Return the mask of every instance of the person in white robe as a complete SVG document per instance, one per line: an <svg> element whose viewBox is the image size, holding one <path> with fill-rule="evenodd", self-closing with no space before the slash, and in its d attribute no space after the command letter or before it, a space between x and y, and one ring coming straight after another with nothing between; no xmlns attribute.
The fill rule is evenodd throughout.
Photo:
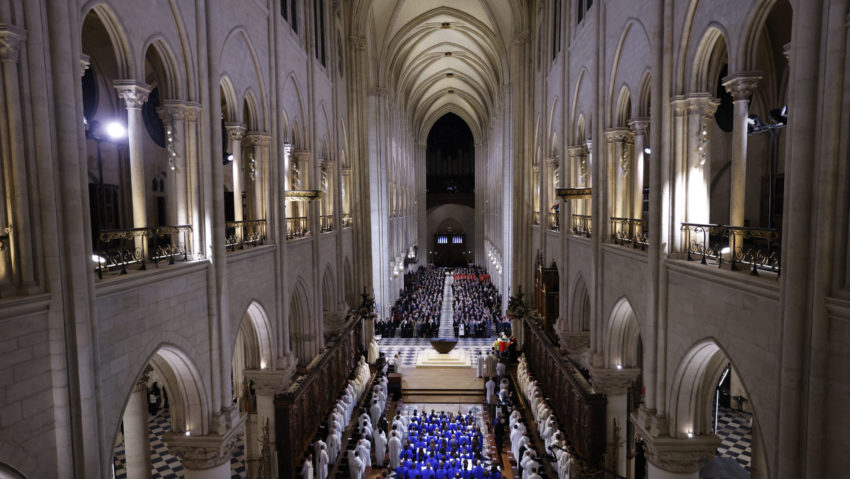
<svg viewBox="0 0 850 479"><path fill-rule="evenodd" d="M359 452L360 457L363 461L365 467L371 467L371 458L370 449L371 445L368 441L364 439L360 439L357 444L356 451Z"/></svg>
<svg viewBox="0 0 850 479"><path fill-rule="evenodd" d="M370 411L371 415L370 419L372 424L377 424L380 418L382 412L382 408L378 399L373 399L372 405Z"/></svg>
<svg viewBox="0 0 850 479"><path fill-rule="evenodd" d="M375 338L372 339L368 347L368 363L374 365L379 357L379 349L378 344Z"/></svg>
<svg viewBox="0 0 850 479"><path fill-rule="evenodd" d="M301 470L301 479L313 479L313 473L312 454L308 454L307 458L305 460Z"/></svg>
<svg viewBox="0 0 850 479"><path fill-rule="evenodd" d="M495 394L495 387L496 385L491 376L485 384L486 392L486 402L489 404L495 404L496 395Z"/></svg>
<svg viewBox="0 0 850 479"><path fill-rule="evenodd" d="M373 435L374 450L375 458L375 462L378 467L383 467L387 453L387 439L385 434L383 430L380 430L378 433Z"/></svg>
<svg viewBox="0 0 850 479"><path fill-rule="evenodd" d="M321 447L318 458L318 479L326 479L328 475L328 468L329 458L327 450L327 446L323 444Z"/></svg>
<svg viewBox="0 0 850 479"><path fill-rule="evenodd" d="M505 363L500 361L497 365L496 368L496 373L499 377L503 377L507 375L507 371Z"/></svg>
<svg viewBox="0 0 850 479"><path fill-rule="evenodd" d="M335 461L340 451L341 445L341 439L340 434L335 427L330 427L329 434L327 439L329 456L331 459Z"/></svg>
<svg viewBox="0 0 850 479"><path fill-rule="evenodd" d="M363 461L359 457L357 451L349 451L349 470L351 479L361 479L363 472L365 468Z"/></svg>
<svg viewBox="0 0 850 479"><path fill-rule="evenodd" d="M397 431L393 431L390 438L388 443L389 447L390 467L394 469L398 468L400 463L400 455L402 448L402 443L400 439L397 435Z"/></svg>

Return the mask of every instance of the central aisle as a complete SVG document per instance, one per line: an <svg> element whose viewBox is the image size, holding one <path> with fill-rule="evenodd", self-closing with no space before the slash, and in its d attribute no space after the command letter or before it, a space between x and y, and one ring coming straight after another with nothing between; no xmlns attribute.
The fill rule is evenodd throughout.
<svg viewBox="0 0 850 479"><path fill-rule="evenodd" d="M439 333L439 338L453 338L455 337L453 325L453 295L452 291L453 275L446 275L444 286Z"/></svg>

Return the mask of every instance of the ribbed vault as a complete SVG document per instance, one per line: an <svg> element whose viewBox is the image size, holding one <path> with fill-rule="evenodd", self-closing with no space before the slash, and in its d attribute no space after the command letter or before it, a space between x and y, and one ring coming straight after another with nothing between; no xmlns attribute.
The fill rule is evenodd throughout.
<svg viewBox="0 0 850 479"><path fill-rule="evenodd" d="M424 140L431 125L446 112L456 113L467 122L475 137L479 138L499 104L502 85L508 82L508 48L518 27L512 13L519 10L520 0L466 0L462 1L410 0L361 0L359 5L364 25L370 25L373 44L379 47L379 82L390 91L408 117L416 137Z"/></svg>

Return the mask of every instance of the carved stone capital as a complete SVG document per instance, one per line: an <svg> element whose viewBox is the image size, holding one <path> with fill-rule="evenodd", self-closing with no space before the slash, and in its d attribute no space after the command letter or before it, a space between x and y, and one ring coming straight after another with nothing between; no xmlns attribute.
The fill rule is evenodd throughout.
<svg viewBox="0 0 850 479"><path fill-rule="evenodd" d="M195 122L198 120L201 109L200 103L192 102L187 102L185 111L186 119L191 122Z"/></svg>
<svg viewBox="0 0 850 479"><path fill-rule="evenodd" d="M112 82L114 87L117 90L119 98L124 101L126 109L140 109L147 100L151 90L150 86L144 83L133 80L116 80Z"/></svg>
<svg viewBox="0 0 850 479"><path fill-rule="evenodd" d="M365 50L367 46L367 41L366 37L363 37L351 35L349 36L349 40L356 50Z"/></svg>
<svg viewBox="0 0 850 479"><path fill-rule="evenodd" d="M604 131L606 138L609 143L614 142L632 143L634 140L634 134L630 129L626 128L611 128Z"/></svg>
<svg viewBox="0 0 850 479"><path fill-rule="evenodd" d="M525 44L528 41L530 34L529 30L525 29L527 30L519 31L515 32L513 40L514 44L521 45Z"/></svg>
<svg viewBox="0 0 850 479"><path fill-rule="evenodd" d="M243 124L239 123L233 123L229 122L225 124L225 129L227 133L229 141L241 141L244 135L247 130Z"/></svg>
<svg viewBox="0 0 850 479"><path fill-rule="evenodd" d="M91 64L90 56L85 54L81 54L80 57L80 77L84 76L87 69L90 68Z"/></svg>
<svg viewBox="0 0 850 479"><path fill-rule="evenodd" d="M310 161L311 151L309 150L298 149L300 150L292 150L291 153L292 158L296 161L301 162Z"/></svg>
<svg viewBox="0 0 850 479"><path fill-rule="evenodd" d="M687 109L689 114L698 115L709 119L716 111L720 103L718 99L713 98L709 93L695 93L687 96Z"/></svg>
<svg viewBox="0 0 850 479"><path fill-rule="evenodd" d="M739 72L725 77L721 80L728 93L732 96L734 101L749 100L762 77L761 73L757 72Z"/></svg>
<svg viewBox="0 0 850 479"><path fill-rule="evenodd" d="M0 60L4 63L18 63L19 59L21 44L27 39L26 31L10 24L0 24Z"/></svg>
<svg viewBox="0 0 850 479"><path fill-rule="evenodd" d="M591 382L595 390L603 394L613 396L626 394L626 393L640 373L640 369L610 369L590 368Z"/></svg>
<svg viewBox="0 0 850 479"><path fill-rule="evenodd" d="M288 389L291 383L292 374L293 370L244 370L244 376L253 381L255 390L258 395L265 395L272 396L279 391L283 392Z"/></svg>
<svg viewBox="0 0 850 479"><path fill-rule="evenodd" d="M133 393L143 392L147 392L147 384L150 379L150 375L153 371L152 365L148 364L142 373L140 377L136 382L133 387Z"/></svg>
<svg viewBox="0 0 850 479"><path fill-rule="evenodd" d="M221 435L187 436L179 432L169 431L163 435L163 441L167 444L169 449L180 457L185 468L189 470L203 470L213 468L230 461L233 452L236 448L238 436L242 432L246 416L241 414L239 421Z"/></svg>
<svg viewBox="0 0 850 479"><path fill-rule="evenodd" d="M557 157L552 157L550 158L546 158L545 162L546 166L553 168L558 168L559 164L559 158Z"/></svg>
<svg viewBox="0 0 850 479"><path fill-rule="evenodd" d="M688 99L684 96L673 96L671 99L671 106L673 110L674 116L683 116L687 113Z"/></svg>
<svg viewBox="0 0 850 479"><path fill-rule="evenodd" d="M175 122L184 120L186 116L187 108L186 104L184 102L177 100L165 100L157 110L158 115L167 126Z"/></svg>
<svg viewBox="0 0 850 479"><path fill-rule="evenodd" d="M262 146L268 144L267 139L270 140L270 137L260 132L250 131L245 134L242 141L244 145L249 146Z"/></svg>
<svg viewBox="0 0 850 479"><path fill-rule="evenodd" d="M650 118L636 118L631 120L628 124L634 135L639 136L646 136L650 125Z"/></svg>
<svg viewBox="0 0 850 479"><path fill-rule="evenodd" d="M715 456L715 451L722 441L715 435L697 436L690 438L654 437L647 437L638 432L644 438L648 460L657 467L668 472L679 473L692 473L698 471Z"/></svg>

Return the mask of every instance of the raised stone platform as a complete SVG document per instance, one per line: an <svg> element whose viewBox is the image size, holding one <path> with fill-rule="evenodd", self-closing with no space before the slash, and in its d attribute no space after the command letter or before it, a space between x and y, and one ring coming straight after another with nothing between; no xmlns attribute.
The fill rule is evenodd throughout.
<svg viewBox="0 0 850 479"><path fill-rule="evenodd" d="M446 367L459 368L463 367L472 368L472 363L471 358L467 351L461 349L452 351L445 354L441 354L432 349L427 349L419 352L416 363L416 368L425 367Z"/></svg>

